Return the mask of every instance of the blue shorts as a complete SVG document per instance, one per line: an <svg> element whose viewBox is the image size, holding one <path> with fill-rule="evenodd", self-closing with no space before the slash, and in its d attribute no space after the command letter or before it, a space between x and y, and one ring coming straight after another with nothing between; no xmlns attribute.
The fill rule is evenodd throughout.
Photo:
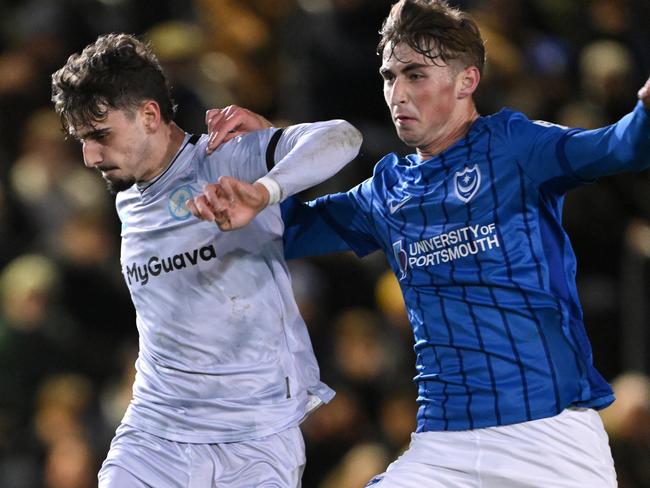
<svg viewBox="0 0 650 488"><path fill-rule="evenodd" d="M256 488L260 487L299 488L305 463L305 452L303 439L299 427L293 427L282 432L258 439L239 442L216 444L195 444L174 442L147 433L122 423L118 428L107 457L99 473L99 488L211 488L218 486L233 488Z"/></svg>

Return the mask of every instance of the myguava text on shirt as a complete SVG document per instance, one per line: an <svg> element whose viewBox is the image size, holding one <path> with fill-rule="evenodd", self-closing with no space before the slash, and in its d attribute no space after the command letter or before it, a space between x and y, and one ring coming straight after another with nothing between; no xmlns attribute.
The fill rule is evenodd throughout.
<svg viewBox="0 0 650 488"><path fill-rule="evenodd" d="M208 261L217 257L215 248L212 244L199 248L166 257L153 256L148 259L146 263L139 263L135 262L125 266L122 271L129 286L133 282L138 283L142 286L146 285L149 281L151 277L156 277L162 274L170 273L187 267L196 265L199 261Z"/></svg>

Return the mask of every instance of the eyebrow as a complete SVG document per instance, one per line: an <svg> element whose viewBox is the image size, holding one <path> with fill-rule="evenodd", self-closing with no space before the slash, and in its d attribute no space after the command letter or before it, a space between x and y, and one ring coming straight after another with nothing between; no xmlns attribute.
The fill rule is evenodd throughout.
<svg viewBox="0 0 650 488"><path fill-rule="evenodd" d="M411 62L401 67L398 71L402 73L405 73L419 69L431 67L431 65L427 64ZM393 72L393 70L386 67L380 67L379 73L382 75Z"/></svg>
<svg viewBox="0 0 650 488"><path fill-rule="evenodd" d="M77 132L72 136L79 140L88 139L95 139L102 136L106 135L110 130L109 128L102 128L100 129L93 129L85 133L81 133Z"/></svg>

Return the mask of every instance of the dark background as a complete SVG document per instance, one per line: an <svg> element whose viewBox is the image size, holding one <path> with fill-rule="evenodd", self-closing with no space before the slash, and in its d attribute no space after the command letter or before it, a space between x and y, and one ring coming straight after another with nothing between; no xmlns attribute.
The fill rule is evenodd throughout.
<svg viewBox="0 0 650 488"><path fill-rule="evenodd" d="M150 38L171 79L180 108L177 123L188 132L203 132L204 109L236 103L248 107L281 124L346 117L365 134L361 156L339 175L308 195L347 189L370 175L373 165L385 152L408 152L396 137L382 98L376 50L379 28L392 3L384 0L49 0L0 0L0 486L4 488L84 488L96 485L95 475L130 396L137 342L133 309L119 270L119 226L111 200L99 176L83 167L80 148L64 139L50 103L50 75L72 54L105 32L124 31ZM337 390L337 398L303 424L309 461L303 480L305 488L359 488L403 449L415 424L415 396L412 339L397 286L381 255L371 256L361 261L348 254L291 263L296 295L311 333L324 380ZM470 0L451 2L473 13L487 41L488 65L477 96L479 111L486 115L507 106L537 118L589 129L611 123L633 108L638 89L650 73L650 2L646 0ZM614 176L572 192L566 199L565 224L579 258L578 280L596 364L608 380L614 381L620 401L605 414L622 487L650 487L650 437L647 345L648 261L650 254L650 173Z"/></svg>

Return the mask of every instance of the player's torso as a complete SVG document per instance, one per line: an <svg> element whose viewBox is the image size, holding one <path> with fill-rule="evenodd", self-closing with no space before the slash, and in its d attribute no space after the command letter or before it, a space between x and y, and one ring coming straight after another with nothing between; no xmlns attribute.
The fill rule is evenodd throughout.
<svg viewBox="0 0 650 488"><path fill-rule="evenodd" d="M215 224L194 219L185 206L185 201L200 194L207 181L203 181L191 165L186 164L164 181L160 181L141 193L133 189L119 201L118 208L123 225L121 255L122 271L136 307L142 349L164 365L190 371L218 372L230 368L249 368L253 365L275 360L283 341L284 297L274 276L282 272L281 236L282 224L277 208L267 208L248 226L235 232L220 232Z"/></svg>
<svg viewBox="0 0 650 488"><path fill-rule="evenodd" d="M541 289L548 286L540 238L538 213L540 192L526 176L516 160L501 148L492 146L490 133L483 132L470 139L460 142L440 156L421 163L411 156L383 172L376 193L384 195L383 201L377 197L374 211L382 214L383 243L402 285L415 287L461 285L481 287L487 283L509 286L516 282L520 285Z"/></svg>
<svg viewBox="0 0 650 488"><path fill-rule="evenodd" d="M574 346L569 338L567 309L550 290L549 262L545 252L539 215L541 193L538 187L530 181L507 147L492 140L490 132L484 131L457 144L441 156L428 161L396 160L381 172L375 187L373 211L387 256L401 284L414 332L422 408L419 415L420 429L463 429L529 420L555 414L564 405L581 399L578 384L580 374ZM559 368L567 377L559 383Z"/></svg>

